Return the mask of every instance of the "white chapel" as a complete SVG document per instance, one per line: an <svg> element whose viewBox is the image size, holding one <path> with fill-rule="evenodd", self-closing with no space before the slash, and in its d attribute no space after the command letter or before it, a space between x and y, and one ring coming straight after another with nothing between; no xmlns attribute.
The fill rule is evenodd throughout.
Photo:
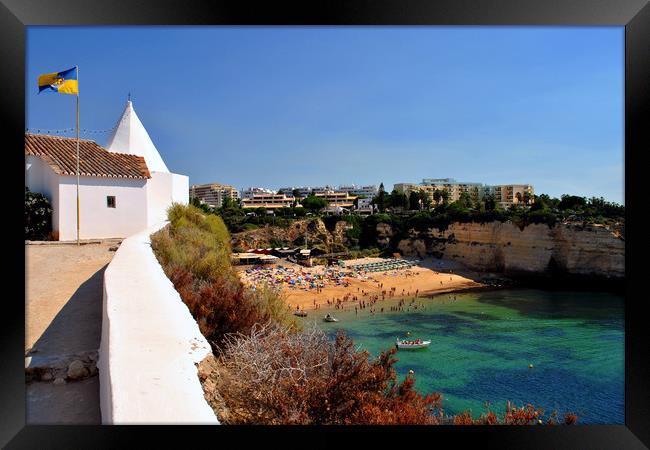
<svg viewBox="0 0 650 450"><path fill-rule="evenodd" d="M79 181L80 215L80 239L107 238L124 238L165 221L167 209L173 202L187 204L189 195L189 176L171 173L134 110L132 103L129 99L117 126L103 148L94 141L85 139L80 140ZM26 133L25 138L26 171L25 176L26 185L31 191L43 193L50 202L53 210L52 219L53 234L61 241L76 240L76 182L76 138Z"/></svg>

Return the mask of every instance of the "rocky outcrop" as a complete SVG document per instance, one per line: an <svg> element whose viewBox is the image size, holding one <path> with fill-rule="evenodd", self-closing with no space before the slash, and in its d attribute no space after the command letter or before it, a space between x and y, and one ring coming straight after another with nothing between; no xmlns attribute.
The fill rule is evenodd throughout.
<svg viewBox="0 0 650 450"><path fill-rule="evenodd" d="M534 274L592 276L611 279L623 279L625 274L625 243L620 233L599 225L588 225L558 224L551 228L543 224L534 224L526 226L523 230L509 222L495 222L486 224L474 223L453 223L445 230L430 229L426 232L409 231L409 238L400 241L397 246L402 254L422 257L432 255L460 261L473 270L514 274Z"/></svg>
<svg viewBox="0 0 650 450"><path fill-rule="evenodd" d="M232 242L233 248L241 248L246 250L252 248L263 248L274 247L278 245L287 246L294 246L306 244L310 247L319 249L324 253L345 251L347 242L345 233L349 225L343 220L336 223L334 228L330 233L321 219L308 219L294 222L289 227L265 226L258 229L243 232L233 235Z"/></svg>

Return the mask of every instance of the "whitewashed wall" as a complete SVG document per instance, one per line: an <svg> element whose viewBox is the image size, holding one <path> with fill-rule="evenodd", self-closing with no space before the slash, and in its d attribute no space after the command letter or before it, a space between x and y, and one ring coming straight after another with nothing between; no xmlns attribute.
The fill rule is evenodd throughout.
<svg viewBox="0 0 650 450"><path fill-rule="evenodd" d="M152 178L148 180L147 189L148 225L151 226L165 220L167 216L166 211L173 202L187 204L189 200L189 180L187 176L175 174L167 172L151 172Z"/></svg>
<svg viewBox="0 0 650 450"><path fill-rule="evenodd" d="M146 186L147 192L147 223L149 227L166 219L166 209L171 205L172 199L172 174L168 172L151 172L151 177L148 181Z"/></svg>
<svg viewBox="0 0 650 450"><path fill-rule="evenodd" d="M142 230L147 227L147 198L145 186L147 180L118 178L80 177L80 239L103 238L120 238L127 237ZM64 241L76 240L76 176L60 176L59 195L59 240ZM107 196L116 196L116 208L107 208Z"/></svg>
<svg viewBox="0 0 650 450"><path fill-rule="evenodd" d="M185 175L176 174L172 174L173 187L172 194L172 198L175 203L189 204L189 177Z"/></svg>
<svg viewBox="0 0 650 450"><path fill-rule="evenodd" d="M152 177L148 180L98 177L80 177L80 239L124 238L165 220L167 208L174 202L187 204L189 200L189 180L188 176L164 172L151 172ZM42 193L49 199L53 209L53 231L59 231L59 240L64 241L76 240L76 176L59 176L39 157L26 155L25 183L32 191ZM116 196L116 208L107 208L107 196Z"/></svg>
<svg viewBox="0 0 650 450"><path fill-rule="evenodd" d="M156 259L150 246L150 234L161 228L159 224L124 240L104 274L104 293L102 331L99 363L101 416L103 424L220 424L204 397L195 364L203 360L211 350L190 313Z"/></svg>

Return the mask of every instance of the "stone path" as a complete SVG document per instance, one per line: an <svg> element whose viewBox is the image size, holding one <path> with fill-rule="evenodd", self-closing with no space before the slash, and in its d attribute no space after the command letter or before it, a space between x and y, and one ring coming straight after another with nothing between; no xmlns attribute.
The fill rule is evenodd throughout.
<svg viewBox="0 0 650 450"><path fill-rule="evenodd" d="M25 356L27 401L26 406L27 424L99 424L101 420L99 406L99 383L96 366L97 356L101 336L103 273L114 254L112 250L119 244L120 240L108 240L79 246L70 244L26 245L26 290L25 305L26 317Z"/></svg>

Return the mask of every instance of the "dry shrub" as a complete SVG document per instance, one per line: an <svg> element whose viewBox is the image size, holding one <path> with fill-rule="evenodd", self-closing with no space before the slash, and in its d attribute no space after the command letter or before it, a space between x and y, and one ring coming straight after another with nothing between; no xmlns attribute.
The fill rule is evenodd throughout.
<svg viewBox="0 0 650 450"><path fill-rule="evenodd" d="M151 244L155 254L164 270L199 325L201 331L211 343L214 350L221 343L223 336L229 333L248 333L255 323L265 323L271 319L295 331L299 329L296 319L290 313L283 298L274 289L264 288L254 291L246 289L231 264L230 236L222 219L214 215L206 215L196 207L174 204L168 209L169 225L151 236Z"/></svg>
<svg viewBox="0 0 650 450"><path fill-rule="evenodd" d="M254 291L247 291L257 308L260 315L263 319L259 323L265 323L270 320L281 326L287 327L293 331L300 331L302 328L301 324L288 307L288 303L286 299L286 295L280 291L266 284L263 284Z"/></svg>
<svg viewBox="0 0 650 450"><path fill-rule="evenodd" d="M217 388L228 410L226 423L245 424L433 424L438 422L433 412L440 407L441 395L435 394L423 397L413 389L414 378L409 376L401 384L396 381L394 349L384 353L372 363L367 352L355 349L351 340L341 333L332 342L322 331L315 327L301 333L293 333L286 328L270 323L264 326L254 326L249 335L232 335L227 337L221 356Z"/></svg>

